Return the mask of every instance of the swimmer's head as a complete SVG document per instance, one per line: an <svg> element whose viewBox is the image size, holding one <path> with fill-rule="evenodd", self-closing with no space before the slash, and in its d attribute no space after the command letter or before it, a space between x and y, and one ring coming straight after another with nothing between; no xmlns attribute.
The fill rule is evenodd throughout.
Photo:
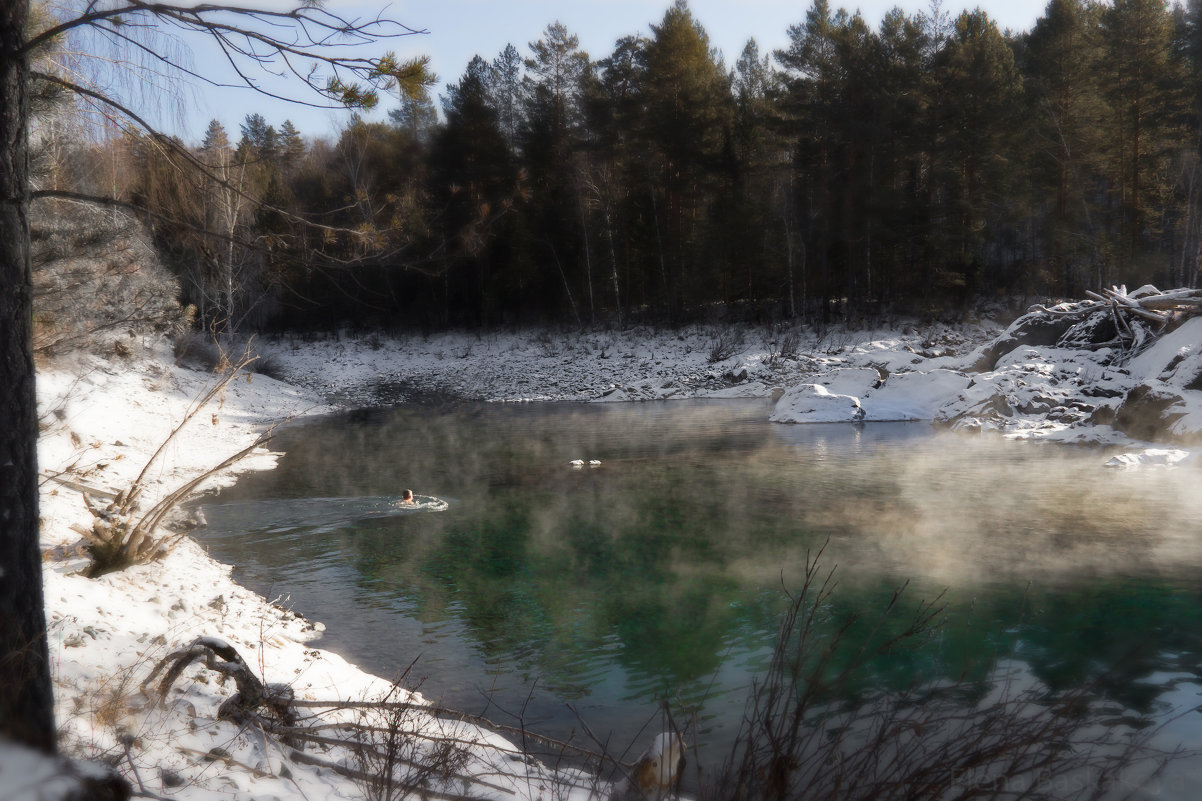
<svg viewBox="0 0 1202 801"><path fill-rule="evenodd" d="M402 494L401 499L404 502L413 502L414 497L411 489L405 489Z"/></svg>

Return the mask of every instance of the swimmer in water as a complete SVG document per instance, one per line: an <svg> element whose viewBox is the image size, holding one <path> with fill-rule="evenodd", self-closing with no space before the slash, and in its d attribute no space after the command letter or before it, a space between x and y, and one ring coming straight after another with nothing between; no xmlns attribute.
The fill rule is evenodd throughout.
<svg viewBox="0 0 1202 801"><path fill-rule="evenodd" d="M405 489L403 492L399 503L403 505L415 505L414 495L411 489Z"/></svg>

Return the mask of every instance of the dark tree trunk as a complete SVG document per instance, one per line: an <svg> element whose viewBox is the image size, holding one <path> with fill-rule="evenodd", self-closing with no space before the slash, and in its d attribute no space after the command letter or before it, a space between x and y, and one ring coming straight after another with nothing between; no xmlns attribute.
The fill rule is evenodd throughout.
<svg viewBox="0 0 1202 801"><path fill-rule="evenodd" d="M37 422L32 351L32 285L29 244L27 135L29 63L22 52L28 6L27 0L0 0L0 736L49 752L55 749L53 702L44 611L39 540L38 491L36 458Z"/></svg>

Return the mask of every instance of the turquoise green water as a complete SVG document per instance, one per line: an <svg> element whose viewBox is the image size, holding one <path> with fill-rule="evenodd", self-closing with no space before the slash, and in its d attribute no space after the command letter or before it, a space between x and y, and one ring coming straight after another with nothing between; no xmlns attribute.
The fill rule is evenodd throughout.
<svg viewBox="0 0 1202 801"><path fill-rule="evenodd" d="M1100 452L934 433L926 424L787 426L768 424L768 403L743 401L597 405L471 405L364 412L290 426L274 445L287 453L275 471L251 475L203 505L210 525L198 535L218 559L235 563L238 580L328 625L322 644L381 676L400 675L435 700L562 737L586 724L597 736L640 749L661 700L691 725L692 743L714 755L734 734L751 681L764 670L783 609L815 553L840 579L827 620L873 614L906 581L905 606L946 593L946 624L925 647L871 663L862 678L863 687L900 686L971 670L985 676L998 657L1018 660L1041 682L1060 688L1115 670L1096 691L1124 709L1156 717L1197 701L1202 635L1202 498L1195 469L1136 473L1105 470ZM448 501L445 512L402 511L390 505L405 487ZM1169 734L1202 745L1202 729L1187 715ZM571 467L574 459L601 461L596 467Z"/></svg>

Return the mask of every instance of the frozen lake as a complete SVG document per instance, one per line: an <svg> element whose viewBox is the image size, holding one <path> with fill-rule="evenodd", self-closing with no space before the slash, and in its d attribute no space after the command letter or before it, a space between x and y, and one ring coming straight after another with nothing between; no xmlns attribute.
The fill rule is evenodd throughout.
<svg viewBox="0 0 1202 801"><path fill-rule="evenodd" d="M799 586L807 558L825 545L822 563L840 576L829 619L879 611L904 581L911 606L947 591L943 635L909 658L872 664L863 681L874 688L962 674L967 663L984 672L998 658L1020 663L1030 675L1054 689L1090 680L1113 668L1096 693L1124 713L1159 718L1197 706L1202 685L1202 493L1196 468L1126 472L1103 468L1103 452L932 432L927 424L789 426L768 423L768 401L677 401L639 404L456 405L368 411L310 421L283 430L272 447L287 452L275 471L245 475L237 486L201 503L210 525L196 534L218 559L235 564L237 580L328 626L319 644L384 677L401 676L432 700L561 738L586 726L618 750L643 747L663 699L688 726L695 759L715 765L737 726L751 680L764 669L789 591ZM1152 796L1194 799L1202 788L1196 763L1170 774ZM1202 722L1194 711L1172 724L1163 737L1202 747ZM392 505L404 488L448 502L445 511L401 510Z"/></svg>

